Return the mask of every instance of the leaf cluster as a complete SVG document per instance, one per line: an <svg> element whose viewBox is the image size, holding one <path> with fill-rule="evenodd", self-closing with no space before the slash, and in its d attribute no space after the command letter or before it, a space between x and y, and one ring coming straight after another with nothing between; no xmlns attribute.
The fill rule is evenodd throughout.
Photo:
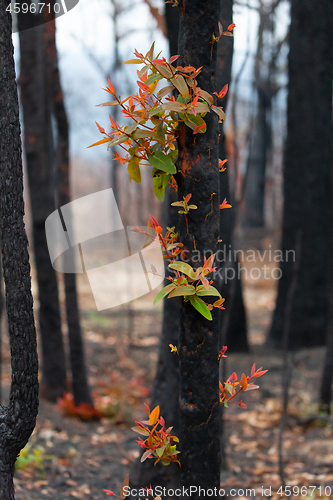
<svg viewBox="0 0 333 500"><path fill-rule="evenodd" d="M141 458L141 462L143 462L148 458L156 457L155 466L160 460L163 465L168 465L172 462L180 463L177 457L177 455L181 452L176 449L177 444L173 444L179 442L178 437L171 435L172 426L167 429L166 430L164 418L160 414L160 410L159 406L155 407L151 412L147 404L145 406L148 413L149 420L140 421L135 423L139 424L131 429L147 438L143 441L140 437L137 441L140 447L145 450Z"/></svg>
<svg viewBox="0 0 333 500"><path fill-rule="evenodd" d="M218 93L212 95L198 86L197 77L201 70L190 66L173 66L179 55L173 56L168 61L159 54L154 57L154 42L145 56L135 49L134 54L137 58L128 60L123 64L139 64L143 67L137 71L137 79L138 92L124 99L117 94L110 80L108 86L104 90L113 96L113 100L104 103L99 106L121 106L121 114L132 121L130 125L122 126L110 116L111 132L107 133L96 121L99 131L104 135L103 139L91 145L90 147L108 143L108 148L119 145L123 152L121 157L117 150L114 155L116 160L127 165L130 180L141 183L141 167L146 165L152 167L153 184L155 195L159 200L163 200L165 189L169 183L176 184L173 175L177 172L175 164L178 153L175 144L178 135L179 123L182 122L192 130L194 134L206 132L206 123L204 117L208 112L213 111L218 115L220 121L226 118L223 108L216 105L216 101L224 97L228 89L227 85ZM162 82L162 87L157 91L158 82ZM178 92L177 98L173 95Z"/></svg>

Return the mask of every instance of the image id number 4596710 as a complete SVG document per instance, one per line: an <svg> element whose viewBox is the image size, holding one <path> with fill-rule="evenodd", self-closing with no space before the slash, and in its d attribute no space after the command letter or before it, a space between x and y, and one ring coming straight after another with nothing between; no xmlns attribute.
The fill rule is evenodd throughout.
<svg viewBox="0 0 333 500"><path fill-rule="evenodd" d="M28 12L34 14L41 14L45 8L50 14L53 8L55 14L59 14L61 10L61 4L55 1L53 5L50 3L45 3L41 2L35 3L34 2L30 3L13 3L11 2L5 10L16 14L22 13L27 14Z"/></svg>
<svg viewBox="0 0 333 500"><path fill-rule="evenodd" d="M312 486L290 486L280 487L277 491L277 495L280 495L286 497L294 496L298 497L302 497L311 498L311 497L318 498L326 498L324 497L331 498L332 490L331 486Z"/></svg>

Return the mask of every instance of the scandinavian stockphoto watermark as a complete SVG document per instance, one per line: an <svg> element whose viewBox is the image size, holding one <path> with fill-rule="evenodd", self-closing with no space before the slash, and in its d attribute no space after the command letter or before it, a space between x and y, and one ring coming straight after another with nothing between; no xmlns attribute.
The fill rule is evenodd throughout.
<svg viewBox="0 0 333 500"><path fill-rule="evenodd" d="M231 245L222 245L215 253L214 265L216 269L210 276L214 281L217 280L222 283L226 283L235 279L268 280L279 280L282 276L282 270L277 265L281 262L295 262L296 256L295 250L288 250L284 251L277 249L272 249L271 245L263 251L250 249L244 250L234 250ZM203 254L195 249L191 252L184 250L179 255L179 259L192 265L198 264L211 256L214 252L211 250L205 250ZM247 266L248 263L252 265Z"/></svg>
<svg viewBox="0 0 333 500"><path fill-rule="evenodd" d="M127 303L148 293L160 285L164 278L164 266L162 250L159 242L155 241L155 237L150 237L140 232L132 232L132 226L127 227L123 225L112 188L77 199L63 206L54 212L47 218L45 223L47 243L52 264L55 270L65 273L86 273L88 278L98 311L103 310ZM149 234L151 228L142 228ZM156 270L156 274L152 273L151 269Z"/></svg>
<svg viewBox="0 0 333 500"><path fill-rule="evenodd" d="M42 2L37 0L19 1L12 0L5 9L13 15L13 33L41 25L51 20L53 14L57 18L69 12L78 4L80 0L59 0ZM18 20L18 15L20 15L20 20Z"/></svg>

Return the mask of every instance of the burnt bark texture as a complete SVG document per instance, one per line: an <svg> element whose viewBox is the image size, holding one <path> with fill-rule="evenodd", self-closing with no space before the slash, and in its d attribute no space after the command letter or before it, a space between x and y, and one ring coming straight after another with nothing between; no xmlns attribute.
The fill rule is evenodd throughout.
<svg viewBox="0 0 333 500"><path fill-rule="evenodd" d="M159 405L161 414L165 420L168 427L173 426L173 434L179 437L179 358L175 353L171 353L169 344L177 345L179 332L179 298L170 299L164 298L162 330L160 340L159 355L156 374L154 379L150 407L152 409ZM154 460L147 460L141 463L139 458L131 468L130 479L132 488L155 486L162 486L169 490L179 487L180 481L180 470L178 464L170 464L167 468L160 463L154 465ZM165 5L165 14L169 43L170 55L178 54L179 11L170 4ZM161 226L178 227L178 209L169 205L173 202L178 200L178 194L167 189L162 207L162 215ZM169 276L168 261L165 261L165 276ZM164 286L171 283L165 279Z"/></svg>
<svg viewBox="0 0 333 500"><path fill-rule="evenodd" d="M222 282L221 293L225 300L225 310L221 315L221 345L228 345L228 352L250 352L247 340L247 333L246 314L243 299L241 278L238 274L238 259L230 261L228 259L229 249L234 249L233 234L235 221L234 210L221 210L220 219L221 258L217 258L217 262L222 274ZM216 87L219 92L227 83L230 87L233 52L233 37L225 37L220 40L217 50L216 77ZM220 21L224 30L233 22L233 0L222 0L220 10ZM227 162L227 170L220 173L220 204L225 198L233 203L233 197L230 190ZM227 159L224 126L223 121L220 125L219 150L219 156L221 160ZM228 92L218 105L223 107L226 112L228 98ZM227 280L227 276L235 276Z"/></svg>
<svg viewBox="0 0 333 500"><path fill-rule="evenodd" d="M294 250L294 236L297 229L302 230L302 247L300 257L299 276L290 323L289 348L293 349L325 344L328 319L328 270L329 245L330 171L332 164L332 52L333 48L332 37L333 3L328 0L317 2L313 0L291 0L290 48L289 57L289 84L287 126L287 136L284 165L284 205L282 247L283 260L280 265L282 276L279 282L278 295L271 330L267 341L277 347L281 347L285 306L292 276L293 258L291 253L287 254L287 250Z"/></svg>
<svg viewBox="0 0 333 500"><path fill-rule="evenodd" d="M24 141L32 214L33 244L38 286L39 310L39 322L42 351L42 368L41 395L51 401L56 401L67 389L65 356L61 326L61 320L59 302L57 277L50 260L45 233L45 220L55 209L53 187L54 183L53 172L55 153L51 117L51 101L48 85L45 36L45 24L41 24L32 29L27 28L34 23L35 14L25 14L21 12L18 16L18 25L20 32L20 73L19 82L24 124Z"/></svg>
<svg viewBox="0 0 333 500"><path fill-rule="evenodd" d="M47 56L47 70L49 81L52 106L57 129L56 160L56 164L55 169L56 171L57 209L71 201L70 186L69 136L69 128L60 78L58 60L58 55L56 45L56 30L54 16L54 0L51 1L51 13L45 11L48 18L45 27L46 52ZM89 388L86 369L83 338L81 329L79 308L77 295L76 276L74 273L64 273L64 280L67 324L70 352L70 358L72 377L72 387L75 406L81 403L93 404Z"/></svg>
<svg viewBox="0 0 333 500"><path fill-rule="evenodd" d="M3 270L6 288L6 301L11 354L12 377L9 403L7 407L0 406L0 500L14 500L13 476L16 457L27 442L35 426L38 409L38 364L35 327L34 322L29 259L27 248L27 239L23 219L24 212L22 158L18 102L13 53L11 15L6 11L9 1L0 0L0 208L1 246L3 261Z"/></svg>
<svg viewBox="0 0 333 500"><path fill-rule="evenodd" d="M199 493L199 487L209 489L219 488L220 460L220 440L221 418L218 387L219 377L218 349L219 345L219 314L213 311L213 322L208 321L193 308L190 303L182 300L180 307L180 332L178 345L180 368L180 419L181 467L182 483L185 488L197 486L197 492L191 497L197 499L205 497ZM184 124L180 125L178 142L179 152L179 167L177 177L180 201L188 194L192 194L191 203L197 204L198 209L179 219L180 240L184 245L190 265L196 267L204 263L204 256L216 252L218 248L220 216L219 201L218 132L218 117L213 111L205 116L207 127L206 133L194 135ZM214 0L208 3L197 0L180 3L180 19L179 50L182 66L192 65L196 68L203 67L197 78L199 87L211 93L215 91L214 81L217 46L211 43L213 33L217 34L220 9L220 0ZM194 263L192 258L196 255L200 255L200 262Z"/></svg>

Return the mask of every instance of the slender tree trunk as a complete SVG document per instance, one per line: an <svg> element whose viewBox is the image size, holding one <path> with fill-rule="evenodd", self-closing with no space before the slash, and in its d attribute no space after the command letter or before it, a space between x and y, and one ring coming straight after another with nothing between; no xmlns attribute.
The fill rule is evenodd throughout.
<svg viewBox="0 0 333 500"><path fill-rule="evenodd" d="M302 246L300 260L299 278L291 318L289 345L291 349L325 344L328 319L328 282L329 236L331 229L329 223L330 197L330 170L332 166L332 86L333 46L332 37L333 3L328 0L321 2L314 0L291 0L291 13L289 67L288 124L288 131L285 155L284 180L284 204L282 250L283 260L280 265L282 276L280 280L275 312L269 338L270 343L280 347L283 328L283 319L288 291L292 277L293 262L294 236L297 229L302 230Z"/></svg>
<svg viewBox="0 0 333 500"><path fill-rule="evenodd" d="M219 399L219 365L218 361L219 331L218 313L214 312L212 322L208 321L195 310L189 302L181 301L180 312L180 334L178 347L180 366L180 412L182 480L184 488L195 486L210 489L219 488L220 462L220 439L221 417ZM180 239L190 258L190 265L203 265L204 250L216 253L218 247L220 218L219 199L218 134L218 119L214 113L208 113L205 118L207 125L207 133L194 135L184 124L180 125L178 144L179 148L179 171L177 175L180 201L188 194L192 194L192 202L199 208L186 216L181 216L179 226ZM213 33L217 33L220 8L220 0L214 0L208 3L200 0L180 3L180 19L179 50L182 66L190 65L202 69L197 78L199 87L211 93L215 91L214 76L217 46L211 43ZM200 257L200 263L193 263L194 250ZM198 499L203 497L197 491L191 498Z"/></svg>
<svg viewBox="0 0 333 500"><path fill-rule="evenodd" d="M221 250L225 250L223 259L219 266L223 266L222 277L223 278L221 292L222 296L226 299L225 304L226 311L221 313L221 336L223 333L223 338L221 338L221 343L228 346L228 352L248 352L249 348L247 340L247 335L246 314L243 300L241 279L238 275L238 259L229 263L227 257L230 248L234 249L233 240L233 234L235 219L234 210L222 210L220 216L220 239L222 239ZM225 38L219 42L217 50L216 77L216 85L218 89L222 89L227 83L230 87L233 52L233 38ZM233 21L233 0L221 0L221 8L220 21L225 30ZM230 188L228 171L228 164L226 164L227 170L220 173L220 204L225 198L230 202L233 197L230 192ZM225 140L224 126L223 122L220 126L219 151L219 156L222 160L227 159ZM217 104L223 107L226 112L229 93ZM234 278L227 280L224 278L234 275Z"/></svg>
<svg viewBox="0 0 333 500"><path fill-rule="evenodd" d="M45 227L45 220L55 209L52 171L54 160L54 150L50 106L50 96L47 90L47 83L46 48L44 39L45 25L39 25L32 29L26 29L34 23L35 14L25 14L21 12L18 16L18 23L20 34L21 69L19 83L24 119L24 139L32 213L33 239L38 284L39 308L39 320L43 359L41 391L42 395L51 401L56 401L66 390L66 372L65 357L61 326L57 278L56 273L51 264L46 240Z"/></svg>
<svg viewBox="0 0 333 500"><path fill-rule="evenodd" d="M0 0L0 66L1 70L0 83L0 207L1 247L3 259L3 269L6 288L6 301L11 354L12 375L9 406L0 406L0 500L14 500L13 474L16 457L27 442L35 426L38 409L38 365L36 337L32 304L30 269L27 242L23 219L24 212L22 160L19 113L11 33L11 14L5 11L9 1Z"/></svg>
<svg viewBox="0 0 333 500"><path fill-rule="evenodd" d="M61 85L58 63L58 56L56 46L56 34L54 16L53 1L50 2L51 6L51 14L46 25L45 37L46 43L48 78L49 78L50 92L53 102L53 111L57 126L57 151L56 174L58 178L57 189L58 208L70 202L70 175L69 152L69 129L67 117ZM87 403L92 405L92 401L89 389L86 370L84 351L84 347L80 322L76 283L76 275L72 273L65 273L64 276L66 308L72 377L73 393L75 405L82 403Z"/></svg>

